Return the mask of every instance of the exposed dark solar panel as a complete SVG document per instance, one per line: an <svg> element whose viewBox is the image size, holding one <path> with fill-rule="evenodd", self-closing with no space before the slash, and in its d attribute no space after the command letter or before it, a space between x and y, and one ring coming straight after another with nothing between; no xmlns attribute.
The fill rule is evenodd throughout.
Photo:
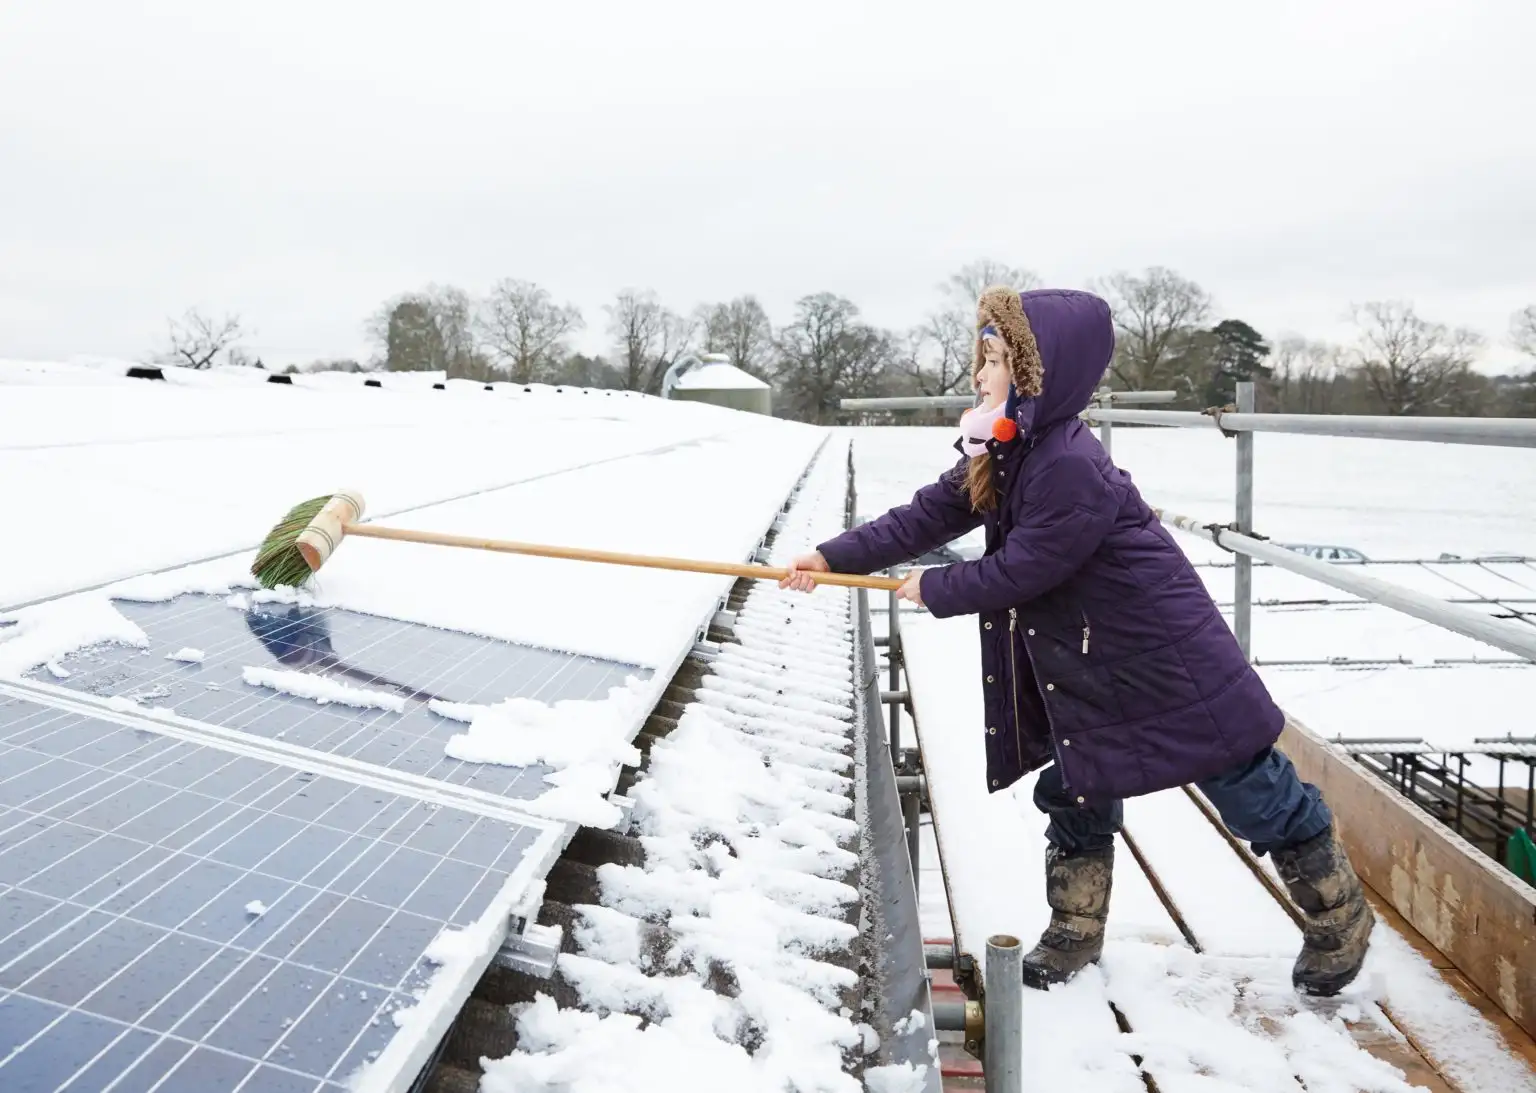
<svg viewBox="0 0 1536 1093"><path fill-rule="evenodd" d="M422 955L441 931L507 912L508 878L546 831L107 722L10 698L0 705L0 1090L53 1093L195 1090L210 1093L342 1090L347 1077L400 1033L390 1015L408 1005L434 969Z"/></svg>
<svg viewBox="0 0 1536 1093"><path fill-rule="evenodd" d="M549 790L544 766L508 767L460 762L445 755L446 741L466 726L427 709L432 698L459 703L494 703L513 696L541 700L600 699L631 675L647 679L650 670L355 613L279 604L258 604L245 611L230 607L223 598L188 594L166 603L117 602L118 609L142 628L151 641L147 651L112 644L83 651L60 662L68 677L57 678L44 668L32 674L41 679L101 696L125 697L174 709L182 716L512 798L533 799ZM243 682L247 666L318 674L355 688L404 697L403 712L321 704ZM204 654L200 664L166 659L186 647Z"/></svg>

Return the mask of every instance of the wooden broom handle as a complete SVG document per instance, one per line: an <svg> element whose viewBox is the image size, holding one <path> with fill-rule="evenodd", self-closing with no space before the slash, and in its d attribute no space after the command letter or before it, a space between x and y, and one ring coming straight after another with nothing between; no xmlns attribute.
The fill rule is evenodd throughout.
<svg viewBox="0 0 1536 1093"><path fill-rule="evenodd" d="M534 544L374 525L349 523L344 526L344 535L470 548L523 555L720 575L777 581L787 576L789 571L785 568L733 563L713 562ZM817 584L857 587L888 591L898 589L905 581L901 578L817 572L813 574Z"/></svg>

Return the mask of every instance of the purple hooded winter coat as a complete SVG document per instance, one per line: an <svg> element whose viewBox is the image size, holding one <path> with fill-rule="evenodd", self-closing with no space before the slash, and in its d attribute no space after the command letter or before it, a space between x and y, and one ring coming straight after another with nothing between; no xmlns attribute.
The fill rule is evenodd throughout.
<svg viewBox="0 0 1536 1093"><path fill-rule="evenodd" d="M989 443L999 506L984 517L973 512L965 490L965 459L909 502L818 547L835 572L870 573L909 561L984 524L986 556L924 572L921 596L934 617L979 614L988 788L995 792L1054 758L1070 793L1081 803L1145 794L1209 777L1251 758L1278 738L1284 717L1245 657L1197 573L1125 473L1114 465L1088 426L1078 419L1109 364L1115 340L1109 307L1089 293L1053 290L999 296L990 289L979 309L979 323L996 323L1013 351L1015 440Z"/></svg>

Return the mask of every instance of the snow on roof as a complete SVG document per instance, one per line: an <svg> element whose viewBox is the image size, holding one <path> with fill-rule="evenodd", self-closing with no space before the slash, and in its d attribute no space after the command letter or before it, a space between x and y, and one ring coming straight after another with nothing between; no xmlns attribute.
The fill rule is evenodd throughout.
<svg viewBox="0 0 1536 1093"><path fill-rule="evenodd" d="M294 386L253 386L209 373L197 385L125 380L108 370L31 366L0 370L0 473L9 499L46 532L8 539L0 581L0 678L14 678L95 641L146 644L113 596L157 602L192 592L219 593L240 610L255 600L325 605L619 660L653 669L653 683L593 702L432 703L432 713L463 723L446 754L473 763L549 763L568 803L609 793L618 768L610 753L630 740L732 579L573 563L355 538L340 546L311 592L251 592L251 547L295 501L341 487L358 488L385 523L468 534L735 561L750 554L825 441L825 431L691 403L577 391L502 389L450 398L414 377L374 391L357 376L297 376ZM859 828L853 818L850 598L844 589L794 596L760 585L737 615L737 640L717 648L707 678L633 791L632 821L647 840L644 866L612 867L601 907L582 908L589 929L558 966L589 1008L564 1012L544 1001L523 1014L526 1044L547 1046L490 1064L484 1089L510 1088L557 1056L570 1074L603 1075L620 1066L632 1088L671 1087L681 1058L714 1060L744 1088L780 1088L788 1076L822 1089L858 1089L847 1070L875 1038L841 1002L859 977L850 954ZM391 719L407 704L397 693L305 673L249 667L235 686ZM778 534L776 561L841 527L846 454L826 449ZM678 938L680 966L649 979L625 938L662 909ZM645 1029L606 1012L638 1005L644 996L709 1019L656 1021ZM175 642L148 662L206 668L204 651ZM605 782L557 758L598 748ZM731 969L736 991L718 995L703 980L722 966ZM554 818L610 823L575 804ZM744 1052L731 1027L772 1047ZM912 1076L870 1070L875 1085ZM402 1035L432 1035L431 1028L404 1022Z"/></svg>
<svg viewBox="0 0 1536 1093"><path fill-rule="evenodd" d="M830 587L807 596L754 586L736 617L734 638L709 653L709 673L669 734L652 748L650 763L633 791L635 833L646 841L644 865L603 865L601 906L583 906L582 951L560 957L558 973L577 990L581 1006L559 1006L547 992L518 1015L518 1051L487 1063L480 1088L489 1093L541 1088L553 1080L572 1088L674 1089L683 1065L713 1088L752 1091L794 1087L856 1093L861 1085L846 1073L847 1061L872 1054L876 1037L846 1000L860 980L852 965L859 831L853 808L853 692L849 594ZM842 528L846 448L830 446L818 459L773 546L777 565ZM665 923L678 941L668 960L636 963L646 923ZM866 1070L870 1089L905 1077L891 1088L922 1090L921 1074L907 1064ZM738 989L722 993L710 983L725 968ZM628 1015L655 1014L645 1028Z"/></svg>
<svg viewBox="0 0 1536 1093"><path fill-rule="evenodd" d="M451 398L415 377L368 390L359 376L296 376L294 386L254 385L209 372L191 384L122 379L115 370L41 365L0 368L0 476L8 499L39 531L8 538L0 574L0 679L16 679L102 640L144 647L160 670L203 670L212 654L177 642L152 650L117 598L167 602L189 593L218 593L243 612L254 600L324 605L620 661L651 669L650 683L590 702L432 702L432 713L463 723L445 754L472 763L546 763L569 811L537 814L599 826L616 820L576 804L611 792L623 750L733 580L353 538L339 548L311 591L256 592L247 572L253 545L294 502L346 486L363 492L371 515L395 526L737 562L752 553L826 438L826 431L701 405L599 392L501 389ZM594 1014L553 1012L543 1003L524 1016L576 1072L602 1074L618 1064L669 1085L683 1050L725 1058L747 1088L778 1088L790 1073L822 1089L857 1089L846 1069L871 1038L839 1001L858 976L848 951L856 929L845 916L860 894L848 881L858 846L851 782L852 683L847 591L793 597L764 585L738 616L739 642L720 648L708 680L634 791L634 821L647 836L648 861L611 878L609 907L587 909L594 931L560 967L597 1011L645 978L622 938L640 915L668 906L685 966L731 969L740 992L728 998L671 969L652 983L668 1000L736 1019L773 1049L746 1053L713 1022L658 1021L641 1033L633 1023L604 1017L599 1038L585 1035ZM305 673L251 666L234 686L296 702L393 719L408 705L396 692ZM845 456L824 454L775 547L779 559L840 527ZM488 1082L544 1059L544 1053L494 1063ZM591 771L560 762L559 755L602 751ZM704 831L729 840L739 859L698 841ZM134 707L181 726L173 707ZM433 1035L429 1027L404 1023L402 1035ZM641 1052L621 1059L603 1045Z"/></svg>
<svg viewBox="0 0 1536 1093"><path fill-rule="evenodd" d="M242 582L254 546L293 503L343 487L361 490L371 518L407 527L628 552L738 560L750 552L823 435L820 430L703 405L567 389L566 393L398 391L337 384L185 387L72 372L67 384L8 386L0 403L0 475L9 504L38 520L36 533L7 537L0 575L0 609L217 555L226 556L176 579L198 587ZM669 653L663 635L688 633L731 579L356 539L343 544L318 580L317 595L329 605L649 666ZM764 444L784 457L764 462Z"/></svg>
<svg viewBox="0 0 1536 1093"><path fill-rule="evenodd" d="M770 390L769 384L728 363L722 362L706 362L688 370L676 382L676 389L695 390Z"/></svg>
<svg viewBox="0 0 1536 1093"><path fill-rule="evenodd" d="M752 553L824 435L819 430L702 405L600 392L496 390L454 397L430 388L369 390L356 375L306 386L250 385L208 374L197 387L121 378L103 370L30 366L0 370L0 384L18 373L28 378L0 395L0 489L34 531L6 537L0 574L0 616L10 620L0 644L0 678L16 678L100 641L145 645L145 633L114 606L113 596L164 601L187 592L216 593L244 605L253 547L295 502L346 487L362 491L371 519L397 526L539 543L737 562ZM302 601L636 666L661 688L726 590L732 578L546 559L356 538L343 542ZM617 731L628 739L657 696L611 694ZM472 712L459 749L487 758L475 730L492 731L495 712L481 726ZM573 793L567 817L596 815L585 803L612 789L610 782ZM593 761L613 771L611 746ZM506 761L524 766L526 749Z"/></svg>

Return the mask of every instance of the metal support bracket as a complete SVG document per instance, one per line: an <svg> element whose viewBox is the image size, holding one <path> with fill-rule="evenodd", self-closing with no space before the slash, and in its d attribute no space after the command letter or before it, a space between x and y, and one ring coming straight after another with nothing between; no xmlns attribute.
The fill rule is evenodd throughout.
<svg viewBox="0 0 1536 1093"><path fill-rule="evenodd" d="M541 926L536 921L544 900L546 882L541 880L531 885L523 899L511 909L509 933L493 960L497 965L546 979L553 975L563 936L562 926Z"/></svg>
<svg viewBox="0 0 1536 1093"><path fill-rule="evenodd" d="M498 951L494 961L497 965L548 980L553 975L560 951L564 928L558 925L541 925L529 922L516 932L511 933Z"/></svg>
<svg viewBox="0 0 1536 1093"><path fill-rule="evenodd" d="M607 798L608 802L619 808L621 814L619 820L608 829L620 834L629 834L632 822L632 814L635 801L631 798L615 793Z"/></svg>

